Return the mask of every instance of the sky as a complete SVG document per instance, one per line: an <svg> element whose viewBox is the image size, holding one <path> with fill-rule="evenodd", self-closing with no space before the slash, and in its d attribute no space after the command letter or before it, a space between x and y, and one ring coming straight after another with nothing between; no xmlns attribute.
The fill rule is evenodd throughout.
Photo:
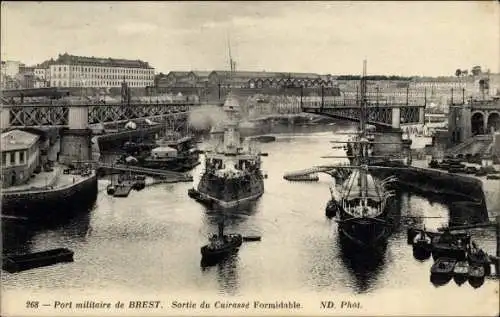
<svg viewBox="0 0 500 317"><path fill-rule="evenodd" d="M138 59L149 62L158 72L225 69L229 69L228 42L230 38L232 54L238 70L292 72L308 72L324 74L361 74L363 58L368 61L368 74L433 76L454 74L457 68L470 70L475 64L496 73L500 72L500 1L394 2L42 2L15 2L3 1L1 9L1 60L17 60L29 65L39 63L65 52L73 55Z"/></svg>

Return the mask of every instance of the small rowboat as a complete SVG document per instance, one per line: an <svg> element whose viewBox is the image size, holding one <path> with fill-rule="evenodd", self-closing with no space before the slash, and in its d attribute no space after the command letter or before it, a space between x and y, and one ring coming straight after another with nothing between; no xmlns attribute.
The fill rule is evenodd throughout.
<svg viewBox="0 0 500 317"><path fill-rule="evenodd" d="M475 278L480 279L485 277L485 270L483 266L477 265L470 265L468 271L468 276L471 278Z"/></svg>
<svg viewBox="0 0 500 317"><path fill-rule="evenodd" d="M457 261L454 259L450 258L446 258L442 257L444 258L438 258L431 268L431 274L440 275L451 275L453 272Z"/></svg>
<svg viewBox="0 0 500 317"><path fill-rule="evenodd" d="M460 261L456 263L453 273L458 276L467 276L469 272L469 265L467 261Z"/></svg>
<svg viewBox="0 0 500 317"><path fill-rule="evenodd" d="M416 236L414 237L412 242L413 254L416 259L422 261L427 259L430 258L432 250L432 240L430 236L424 231L420 231L422 232L418 232Z"/></svg>
<svg viewBox="0 0 500 317"><path fill-rule="evenodd" d="M419 249L423 249L427 251L431 251L432 249L432 240L430 236L428 235L423 231L422 231L415 236L413 240L413 247Z"/></svg>
<svg viewBox="0 0 500 317"><path fill-rule="evenodd" d="M483 284L485 280L485 270L484 266L475 264L473 264L469 266L468 277L468 281L471 286L475 288L478 288L483 285Z"/></svg>

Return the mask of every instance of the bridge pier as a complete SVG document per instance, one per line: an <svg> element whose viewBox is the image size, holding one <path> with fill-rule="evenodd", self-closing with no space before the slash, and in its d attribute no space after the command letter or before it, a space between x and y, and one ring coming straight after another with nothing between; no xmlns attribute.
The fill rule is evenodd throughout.
<svg viewBox="0 0 500 317"><path fill-rule="evenodd" d="M1 115L0 124L0 130L2 131L9 128L10 124L10 108L2 106L1 108L1 112L0 117Z"/></svg>
<svg viewBox="0 0 500 317"><path fill-rule="evenodd" d="M424 107L420 107L419 110L419 123L421 124L425 124L425 109Z"/></svg>
<svg viewBox="0 0 500 317"><path fill-rule="evenodd" d="M393 107L392 110L392 119L391 121L393 130L394 129L400 129L401 119L400 108L398 107Z"/></svg>
<svg viewBox="0 0 500 317"><path fill-rule="evenodd" d="M69 119L68 121L69 129L62 130L61 137L61 144L60 146L61 150L59 154L59 162L65 164L69 164L74 161L85 161L91 159L91 136L92 132L88 125L89 108L85 105L71 105L69 108Z"/></svg>

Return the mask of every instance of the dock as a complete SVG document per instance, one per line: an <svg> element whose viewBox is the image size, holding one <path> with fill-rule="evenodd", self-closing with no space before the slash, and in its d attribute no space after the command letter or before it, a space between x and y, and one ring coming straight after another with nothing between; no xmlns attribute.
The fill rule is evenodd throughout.
<svg viewBox="0 0 500 317"><path fill-rule="evenodd" d="M189 182L193 181L193 177L188 173L183 173L160 169L147 168L122 164L116 164L103 162L87 161L75 161L72 163L91 163L96 170L106 170L114 172L128 172L132 174L147 175L155 178L156 179L161 179L163 183Z"/></svg>

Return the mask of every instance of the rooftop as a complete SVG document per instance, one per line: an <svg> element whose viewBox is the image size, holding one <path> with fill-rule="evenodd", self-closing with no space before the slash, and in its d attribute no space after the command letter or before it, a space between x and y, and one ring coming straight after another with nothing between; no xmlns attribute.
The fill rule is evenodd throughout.
<svg viewBox="0 0 500 317"><path fill-rule="evenodd" d="M1 151L9 151L16 150L27 149L39 139L38 135L33 134L20 130L12 130L1 134Z"/></svg>
<svg viewBox="0 0 500 317"><path fill-rule="evenodd" d="M114 67L141 68L145 68L154 69L148 64L150 63L140 60L133 60L123 59L96 57L89 57L72 55L66 53L60 54L56 60L51 59L40 64L39 63L39 67L47 68L50 65L60 64L83 65L93 66Z"/></svg>
<svg viewBox="0 0 500 317"><path fill-rule="evenodd" d="M320 78L320 74L306 73L302 73L280 72L269 72L263 71L259 72L253 71L235 71L232 75L233 78L289 78L287 77L294 78L304 78L313 79ZM220 76L224 76L228 77L231 75L231 71L220 70L216 70L212 72Z"/></svg>

